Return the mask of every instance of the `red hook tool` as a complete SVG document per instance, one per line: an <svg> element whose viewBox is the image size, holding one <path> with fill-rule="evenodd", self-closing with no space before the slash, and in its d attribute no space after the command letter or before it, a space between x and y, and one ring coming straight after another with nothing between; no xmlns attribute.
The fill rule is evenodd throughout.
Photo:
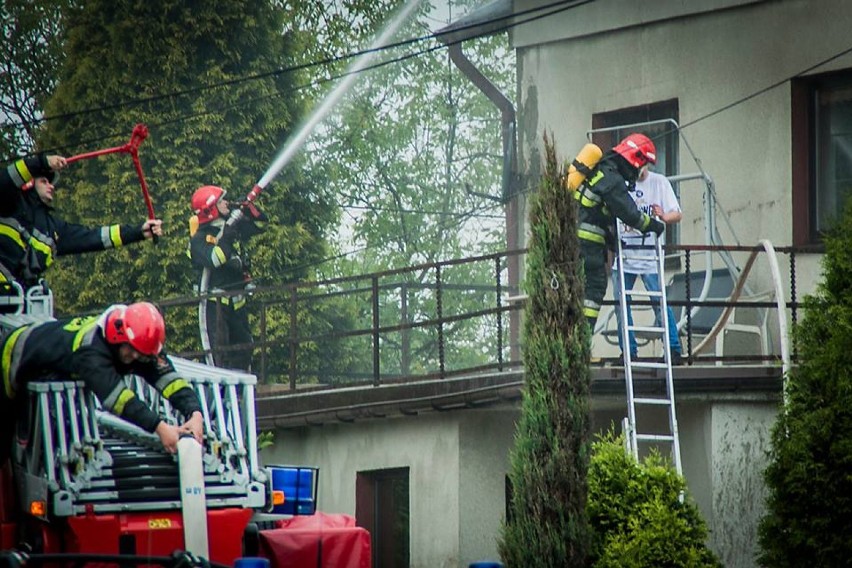
<svg viewBox="0 0 852 568"><path fill-rule="evenodd" d="M112 153L129 153L133 161L136 172L139 179L148 214L148 218L152 220L155 219L154 209L138 155L138 149L141 144L148 135L148 129L146 125L141 123L136 125L133 130L129 141L125 145L85 153L73 156L66 159L66 163L69 164L79 160L88 159ZM154 241L156 242L157 238L155 234Z"/></svg>

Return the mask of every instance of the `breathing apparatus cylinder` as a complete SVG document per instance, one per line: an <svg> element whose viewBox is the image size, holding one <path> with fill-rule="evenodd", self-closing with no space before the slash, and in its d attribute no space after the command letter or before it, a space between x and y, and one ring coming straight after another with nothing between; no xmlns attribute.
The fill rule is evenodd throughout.
<svg viewBox="0 0 852 568"><path fill-rule="evenodd" d="M199 220L197 215L192 215L189 219L189 233L191 237L195 235L200 225Z"/></svg>
<svg viewBox="0 0 852 568"><path fill-rule="evenodd" d="M592 143L587 143L581 150L568 168L567 174L563 179L563 186L570 191L576 191L601 159L603 153L600 147Z"/></svg>

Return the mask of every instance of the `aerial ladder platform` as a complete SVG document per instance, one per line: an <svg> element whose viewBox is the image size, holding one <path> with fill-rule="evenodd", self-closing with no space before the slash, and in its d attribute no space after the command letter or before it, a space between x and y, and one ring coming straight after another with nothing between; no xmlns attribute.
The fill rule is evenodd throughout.
<svg viewBox="0 0 852 568"><path fill-rule="evenodd" d="M316 468L262 467L258 455L255 406L256 377L248 373L215 367L170 355L176 370L198 394L205 425L203 445L190 438L179 440L177 455L167 454L157 436L103 410L94 394L80 381L56 377L28 382L25 396L19 395L18 417L11 458L14 486L4 483L0 522L2 549L26 543L34 553L97 553L153 556L183 550L221 564L230 564L243 555L246 537L257 530L251 518L258 512L312 514L316 504L317 476ZM47 293L36 296L23 294L9 303L17 313L0 314L0 332L52 318L52 294ZM168 423L178 425L186 421L161 394L139 376L124 377L129 388ZM296 478L302 486L278 487ZM11 513L9 502L17 502L18 514Z"/></svg>

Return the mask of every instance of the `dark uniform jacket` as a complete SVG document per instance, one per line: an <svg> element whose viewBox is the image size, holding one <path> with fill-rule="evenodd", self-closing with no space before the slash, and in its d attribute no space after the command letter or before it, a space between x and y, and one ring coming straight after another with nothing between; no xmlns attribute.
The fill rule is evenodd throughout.
<svg viewBox="0 0 852 568"><path fill-rule="evenodd" d="M600 162L574 194L580 205L578 215L578 237L585 241L596 243L614 250L617 236L615 218L620 219L630 226L644 233L649 232L663 233L664 225L661 221L654 219L639 209L628 191L632 191L635 186L637 171L628 164L621 156L611 153Z"/></svg>
<svg viewBox="0 0 852 568"><path fill-rule="evenodd" d="M26 286L34 285L53 262L56 256L104 250L143 240L144 236L141 225L110 225L94 228L67 222L54 215L54 209L43 203L34 189L25 192L12 217L0 218L0 262L15 280Z"/></svg>
<svg viewBox="0 0 852 568"><path fill-rule="evenodd" d="M17 208L20 198L21 189L35 177L48 176L51 172L46 155L41 154L37 156L20 159L9 165L0 169L0 217L6 217L12 215Z"/></svg>
<svg viewBox="0 0 852 568"><path fill-rule="evenodd" d="M209 292L220 290L236 290L244 287L246 282L244 261L240 254L240 248L249 238L262 232L262 228L256 224L254 219L245 217L232 226L226 226L220 239L219 234L225 224L225 219L219 219L200 225L195 234L191 236L188 253L196 270L199 282L204 268L210 269L210 277L207 288ZM258 211L257 222L266 221L265 215Z"/></svg>
<svg viewBox="0 0 852 568"><path fill-rule="evenodd" d="M4 389L3 395L11 399L24 388L28 381L40 378L56 378L60 380L82 380L96 395L105 409L150 432L154 432L161 418L135 395L125 384L123 375L136 374L152 385L187 419L196 411L201 411L198 398L187 382L179 376L164 351L150 360L138 360L130 365L123 365L118 358L118 345L107 344L102 329L107 313L100 316L68 319L27 325L16 329L6 336L2 344L2 369Z"/></svg>

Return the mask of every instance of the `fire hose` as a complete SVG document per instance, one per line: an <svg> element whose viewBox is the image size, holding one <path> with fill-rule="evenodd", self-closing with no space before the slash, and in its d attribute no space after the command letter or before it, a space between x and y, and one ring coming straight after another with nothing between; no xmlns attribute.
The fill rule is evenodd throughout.
<svg viewBox="0 0 852 568"><path fill-rule="evenodd" d="M409 0L405 6L399 11L392 21L375 40L368 51L363 54L351 65L342 81L330 92L292 139L288 141L274 161L261 178L248 194L244 204L250 205L287 164L314 129L332 109L374 57L381 47L387 43L419 4L419 0ZM199 288L200 299L199 306L199 322L201 341L207 363L214 365L207 328L207 293L210 275L210 269L204 268ZM220 239L226 227L235 225L244 215L240 209L234 209L218 234Z"/></svg>
<svg viewBox="0 0 852 568"><path fill-rule="evenodd" d="M141 186L143 197L147 210L148 220L155 220L155 215L153 205L146 180L141 165L138 154L139 147L148 135L148 130L146 125L140 123L135 126L127 143L120 146L94 151L73 156L66 159L66 163L69 164L80 160L93 158L109 154L118 153L126 153L130 154ZM158 240L157 235L153 235L153 241L155 244Z"/></svg>

